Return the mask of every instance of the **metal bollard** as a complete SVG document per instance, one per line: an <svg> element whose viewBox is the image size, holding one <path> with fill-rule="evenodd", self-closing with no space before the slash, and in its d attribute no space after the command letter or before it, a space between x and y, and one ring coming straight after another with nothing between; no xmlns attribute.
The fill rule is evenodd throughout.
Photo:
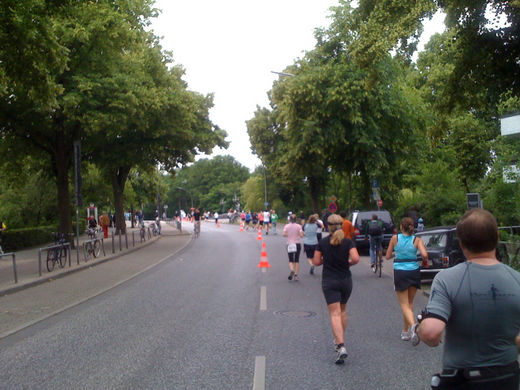
<svg viewBox="0 0 520 390"><path fill-rule="evenodd" d="M127 250L128 248L128 239L127 232L125 229L125 246Z"/></svg>
<svg viewBox="0 0 520 390"><path fill-rule="evenodd" d="M13 268L15 283L18 283L17 271L16 262L16 256L14 252L12 254L13 264Z"/></svg>
<svg viewBox="0 0 520 390"><path fill-rule="evenodd" d="M132 231L132 246L135 247L135 238L134 233L136 232Z"/></svg>
<svg viewBox="0 0 520 390"><path fill-rule="evenodd" d="M119 232L119 251L122 251L122 244L121 229Z"/></svg>
<svg viewBox="0 0 520 390"><path fill-rule="evenodd" d="M114 235L114 231L112 231L112 253L115 253L115 242Z"/></svg>
<svg viewBox="0 0 520 390"><path fill-rule="evenodd" d="M40 248L38 252L38 256L39 272L39 276L42 276L42 269L41 254L41 250Z"/></svg>

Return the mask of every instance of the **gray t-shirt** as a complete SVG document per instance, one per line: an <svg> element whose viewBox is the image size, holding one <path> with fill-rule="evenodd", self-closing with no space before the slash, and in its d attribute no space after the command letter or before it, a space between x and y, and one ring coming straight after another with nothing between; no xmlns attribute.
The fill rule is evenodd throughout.
<svg viewBox="0 0 520 390"><path fill-rule="evenodd" d="M443 368L455 368L493 366L510 364L517 359L518 350L514 340L520 330L520 273L502 263L489 266L485 266L469 262L465 262L437 274L433 282L429 301L427 305L428 311L445 319L447 323L443 359Z"/></svg>
<svg viewBox="0 0 520 390"><path fill-rule="evenodd" d="M317 245L318 243L317 237L318 227L316 223L306 223L304 226L304 236L303 241L305 245Z"/></svg>

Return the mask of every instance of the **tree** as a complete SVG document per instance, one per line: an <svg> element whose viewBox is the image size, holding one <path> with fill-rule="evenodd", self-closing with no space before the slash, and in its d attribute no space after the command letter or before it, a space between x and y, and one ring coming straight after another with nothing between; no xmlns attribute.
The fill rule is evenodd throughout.
<svg viewBox="0 0 520 390"><path fill-rule="evenodd" d="M143 24L152 13L149 0L83 2L30 0L26 2L3 1L2 21L0 29L0 76L3 86L0 97L0 115L2 142L9 155L22 153L47 159L52 167L52 172L56 179L60 232L69 232L72 228L69 183L69 172L72 162L73 141L81 139L85 141L89 139L85 124L92 119L92 111L81 103L93 90L110 91L109 86L101 83L103 76L119 65L118 60L134 42L138 31L142 30ZM102 111L105 106L97 106L96 111Z"/></svg>

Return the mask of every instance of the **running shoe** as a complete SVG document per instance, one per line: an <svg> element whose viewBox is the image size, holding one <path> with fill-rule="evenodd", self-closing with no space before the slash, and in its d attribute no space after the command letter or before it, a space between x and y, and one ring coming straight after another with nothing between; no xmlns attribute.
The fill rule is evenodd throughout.
<svg viewBox="0 0 520 390"><path fill-rule="evenodd" d="M411 337L410 332L408 331L404 331L406 332L401 332L401 340L405 341L409 341Z"/></svg>
<svg viewBox="0 0 520 390"><path fill-rule="evenodd" d="M316 267L312 266L311 266L310 270L310 274L313 275L314 273L314 268Z"/></svg>
<svg viewBox="0 0 520 390"><path fill-rule="evenodd" d="M291 271L288 277L289 282L290 281L293 280L294 275L294 271Z"/></svg>
<svg viewBox="0 0 520 390"><path fill-rule="evenodd" d="M338 350L337 355L335 362L335 364L343 364L348 355L345 347L343 346Z"/></svg>
<svg viewBox="0 0 520 390"><path fill-rule="evenodd" d="M418 335L416 332L418 325L418 323L417 323L413 325L410 330L410 339L413 346L417 346L420 342L420 340Z"/></svg>
<svg viewBox="0 0 520 390"><path fill-rule="evenodd" d="M371 264L371 268L372 272L376 273L374 272L376 272L375 265L376 264Z"/></svg>
<svg viewBox="0 0 520 390"><path fill-rule="evenodd" d="M293 278L294 281L298 281L299 280L298 275L295 274Z"/></svg>

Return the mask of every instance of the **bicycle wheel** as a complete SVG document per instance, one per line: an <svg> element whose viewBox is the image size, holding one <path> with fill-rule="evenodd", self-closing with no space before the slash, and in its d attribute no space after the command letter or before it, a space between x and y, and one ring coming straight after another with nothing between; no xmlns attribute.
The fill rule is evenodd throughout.
<svg viewBox="0 0 520 390"><path fill-rule="evenodd" d="M378 263L378 277L381 278L382 274L382 268L383 264L382 259L380 255L380 253L378 259L377 257L376 263Z"/></svg>
<svg viewBox="0 0 520 390"><path fill-rule="evenodd" d="M94 257L98 257L100 254L101 248L101 244L99 240L95 240L94 242L93 249L93 253Z"/></svg>
<svg viewBox="0 0 520 390"><path fill-rule="evenodd" d="M54 268L55 262L54 258L55 256L55 249L49 249L47 252L47 256L46 265L48 272L52 272Z"/></svg>
<svg viewBox="0 0 520 390"><path fill-rule="evenodd" d="M140 240L141 242L145 241L146 237L145 239L145 232L144 228L140 230Z"/></svg>
<svg viewBox="0 0 520 390"><path fill-rule="evenodd" d="M88 242L84 244L84 253L85 261L88 261L90 258L92 251L93 251L92 247L92 243L90 242Z"/></svg>
<svg viewBox="0 0 520 390"><path fill-rule="evenodd" d="M56 260L59 260L59 266L62 268L64 268L66 264L67 260L67 248L65 247L63 247L57 250L59 250L58 259Z"/></svg>

